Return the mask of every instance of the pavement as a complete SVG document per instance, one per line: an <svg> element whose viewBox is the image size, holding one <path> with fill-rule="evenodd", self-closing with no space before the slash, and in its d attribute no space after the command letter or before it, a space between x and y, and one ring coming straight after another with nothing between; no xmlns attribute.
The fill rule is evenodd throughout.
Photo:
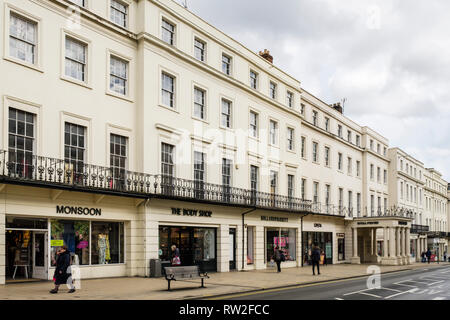
<svg viewBox="0 0 450 320"><path fill-rule="evenodd" d="M321 266L321 275L312 276L311 267L281 269L282 273L277 273L275 269L239 272L215 273L209 274L210 278L205 280L206 288L200 288L200 280L180 281L173 281L171 285L172 291L167 291L167 281L163 278L148 278L130 277L81 280L81 288L74 293L70 294L65 286L61 286L59 294L50 294L49 290L53 288L52 282L46 281L27 283L13 283L0 286L0 300L153 300L216 299L222 296L254 292L278 288L287 288L299 285L314 284L342 279L347 279L368 276L368 265L358 265L342 264ZM412 270L440 268L444 266L450 266L450 263L435 263L429 264L417 263L412 265L402 266L378 266L382 274L405 270Z"/></svg>

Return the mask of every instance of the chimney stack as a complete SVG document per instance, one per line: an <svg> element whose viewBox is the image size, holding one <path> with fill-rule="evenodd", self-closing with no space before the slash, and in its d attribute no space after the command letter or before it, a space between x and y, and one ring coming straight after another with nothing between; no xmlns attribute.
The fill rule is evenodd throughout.
<svg viewBox="0 0 450 320"><path fill-rule="evenodd" d="M343 114L343 109L340 102L333 104L332 107L333 108L342 114Z"/></svg>
<svg viewBox="0 0 450 320"><path fill-rule="evenodd" d="M274 56L270 55L270 51L266 49L265 48L263 52L261 51L260 50L259 55L268 61L273 64L273 57Z"/></svg>

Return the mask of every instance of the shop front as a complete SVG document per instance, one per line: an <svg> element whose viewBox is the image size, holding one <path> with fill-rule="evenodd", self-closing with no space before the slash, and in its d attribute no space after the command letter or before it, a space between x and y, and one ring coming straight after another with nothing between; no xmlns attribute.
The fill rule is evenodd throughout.
<svg viewBox="0 0 450 320"><path fill-rule="evenodd" d="M116 197L94 197L90 194L70 192L56 192L52 190L37 188L23 192L24 188L20 186L8 186L6 191L8 196L5 201L4 212L0 214L0 218L4 219L4 239L0 238L1 250L4 254L4 266L0 266L0 284L21 281L44 280L52 280L56 266L57 252L65 245L71 254L72 264L78 267L81 279L128 276L139 275L144 268L140 266L139 257L130 250L131 246L142 251L139 247L143 247L141 239L136 232L140 230L139 212L136 208L136 202L132 199ZM54 200L48 197L53 196Z"/></svg>
<svg viewBox="0 0 450 320"><path fill-rule="evenodd" d="M217 271L217 228L198 227L178 226L159 226L159 258L163 265L170 265L173 258L174 252L170 249L174 245L178 248L180 255L180 260L181 266L185 266L198 265L203 272L213 272Z"/></svg>
<svg viewBox="0 0 450 320"><path fill-rule="evenodd" d="M47 254L48 250L48 224L46 219L25 219L17 217L11 217L6 217L5 248L5 258L6 268L5 272L6 280L11 281L30 279L42 279L46 281L48 272Z"/></svg>
<svg viewBox="0 0 450 320"><path fill-rule="evenodd" d="M297 261L297 229L291 228L282 228L268 227L265 228L266 240L266 260L269 264L273 260L276 246L284 253L285 258L285 262L293 262Z"/></svg>
<svg viewBox="0 0 450 320"><path fill-rule="evenodd" d="M40 279L44 280L51 279L56 266L57 252L62 246L66 246L72 257L72 264L82 267L93 267L107 265L123 264L125 260L124 222L118 222L41 218L31 218L6 215L6 249L6 282L21 280Z"/></svg>
<svg viewBox="0 0 450 320"><path fill-rule="evenodd" d="M303 237L302 241L303 249L303 265L312 265L311 256L312 251L314 246L318 246L321 253L321 257L320 264L333 264L333 232L303 232ZM345 249L344 240L342 240L340 247L343 251L339 253L344 260L344 251ZM343 239L343 237L339 239Z"/></svg>

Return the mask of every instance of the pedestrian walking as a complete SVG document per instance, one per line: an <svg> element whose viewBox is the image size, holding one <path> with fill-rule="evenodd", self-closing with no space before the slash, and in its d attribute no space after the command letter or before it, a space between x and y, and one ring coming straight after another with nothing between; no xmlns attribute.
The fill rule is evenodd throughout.
<svg viewBox="0 0 450 320"><path fill-rule="evenodd" d="M447 253L445 250L444 255L444 262L447 262Z"/></svg>
<svg viewBox="0 0 450 320"><path fill-rule="evenodd" d="M54 294L58 293L59 286L62 284L67 284L71 287L68 293L72 293L76 291L72 283L67 283L69 278L71 274L66 272L70 265L70 252L68 251L66 246L63 246L57 253L56 263L56 267L53 278L54 280L55 288L50 291L50 293Z"/></svg>
<svg viewBox="0 0 450 320"><path fill-rule="evenodd" d="M171 262L173 266L177 266L181 265L180 253L178 248L177 248L175 244L171 246L172 254L172 260Z"/></svg>
<svg viewBox="0 0 450 320"><path fill-rule="evenodd" d="M275 262L277 266L277 272L280 273L281 271L281 262L285 260L285 258L284 253L280 250L278 246L275 246L274 250L274 254L273 259Z"/></svg>
<svg viewBox="0 0 450 320"><path fill-rule="evenodd" d="M424 250L421 255L422 261L422 263L425 263L426 261L426 253Z"/></svg>
<svg viewBox="0 0 450 320"><path fill-rule="evenodd" d="M317 266L317 270L319 276L320 274L320 267L319 269L320 261L320 255L321 255L319 247L316 245L314 245L311 256L312 263L312 267L313 275L315 275L315 266Z"/></svg>
<svg viewBox="0 0 450 320"><path fill-rule="evenodd" d="M428 264L430 264L431 258L432 253L431 252L429 248L428 249L426 253L426 255L428 262Z"/></svg>

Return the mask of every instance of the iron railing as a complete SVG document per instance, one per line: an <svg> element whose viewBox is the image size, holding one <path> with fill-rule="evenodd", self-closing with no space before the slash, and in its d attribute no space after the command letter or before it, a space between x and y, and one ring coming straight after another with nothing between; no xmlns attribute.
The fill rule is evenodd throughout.
<svg viewBox="0 0 450 320"><path fill-rule="evenodd" d="M155 175L122 170L116 170L112 168L87 164L78 161L74 163L64 160L9 151L0 151L0 182L7 183L41 186L53 188L69 189L77 191L113 194L143 198L154 197L210 203L243 207L252 207L284 211L339 216L343 217L352 215L353 211L341 206L325 205L298 198L208 183L161 175Z"/></svg>
<svg viewBox="0 0 450 320"><path fill-rule="evenodd" d="M356 210L354 218L379 217L396 217L412 219L414 218L414 212L405 208L396 206L391 207L383 207L375 209L376 208L369 208L365 207L360 210Z"/></svg>

